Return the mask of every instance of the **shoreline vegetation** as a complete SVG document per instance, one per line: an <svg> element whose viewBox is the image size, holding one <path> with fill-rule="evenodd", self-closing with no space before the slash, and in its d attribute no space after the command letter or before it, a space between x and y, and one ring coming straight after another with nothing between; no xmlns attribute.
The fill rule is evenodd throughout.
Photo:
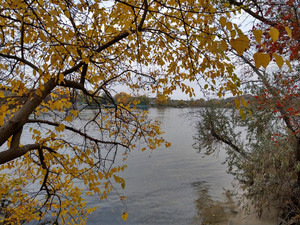
<svg viewBox="0 0 300 225"><path fill-rule="evenodd" d="M98 109L99 107L104 108L114 108L121 105L126 107L139 109L146 110L150 107L158 107L165 108L163 107L184 108L203 108L212 106L219 108L231 108L235 107L235 100L243 98L245 102L249 103L255 100L256 96L248 94L234 97L222 98L202 99L204 98L196 99L192 98L188 100L172 99L171 98L163 99L158 96L155 98L144 95L136 96L132 96L124 92L121 92L112 97L112 96L103 95L100 102L87 101L83 94L78 95L72 102L73 107L79 109ZM7 101L12 95L9 91L3 90L5 97L0 99L0 106ZM294 104L300 109L300 102L298 98L294 99ZM53 100L48 96L48 101ZM61 96L58 98L63 98L66 96ZM18 101L22 101L21 97Z"/></svg>
<svg viewBox="0 0 300 225"><path fill-rule="evenodd" d="M237 97L231 97L219 99L212 99L206 100L202 98L198 99L194 99L192 98L188 100L176 100L168 98L169 99L160 99L159 97L155 98L151 98L144 95L135 97L131 97L131 96L125 93L120 93L110 99L107 96L103 97L101 104L96 104L92 102L88 102L83 98L78 98L75 104L78 109L97 109L98 107L109 108L114 108L118 105L126 106L130 108L134 108L147 110L150 107L155 107L162 108L166 107L179 108L199 108L208 107L212 105L221 108L230 108L235 107L235 102L234 104L235 99L242 97L245 101L249 101L254 98L254 96L248 95Z"/></svg>

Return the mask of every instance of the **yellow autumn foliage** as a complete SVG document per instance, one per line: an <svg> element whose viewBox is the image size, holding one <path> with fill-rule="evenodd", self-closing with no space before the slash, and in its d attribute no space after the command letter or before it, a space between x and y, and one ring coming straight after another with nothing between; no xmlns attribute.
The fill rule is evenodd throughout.
<svg viewBox="0 0 300 225"><path fill-rule="evenodd" d="M1 72L0 87L0 145L3 149L0 154L0 200L7 203L0 213L0 223L15 224L37 220L41 221L50 217L53 223L85 224L87 216L96 208L87 209L83 195L95 195L104 200L113 189L113 182L125 189L125 182L119 173L125 169L126 165L115 165L116 154L121 154L125 161L128 152L137 148L136 140L143 141L142 151L156 149L160 147L170 147L170 143L163 139L159 121L149 118L146 111L131 110L128 106L128 95L121 96L117 103L113 97L118 87L125 86L133 93L144 91L157 95L163 105L177 88L191 97L195 96L195 90L184 82L207 81L203 88L208 91L215 91L221 98L224 94L221 90L229 91L234 95L240 95L240 81L227 54L231 50L241 56L247 51L252 43L233 21L231 15L240 12L241 8L226 2L182 0L165 2L141 0L133 1L121 1L79 0L75 1L35 0L0 0L0 68ZM257 66L267 67L270 60L267 56L257 53L254 59ZM271 30L270 35L273 40L277 40L277 30ZM282 58L275 56L278 66L282 66ZM125 221L128 215L125 211L122 216ZM35 192L28 193L28 188L33 188ZM260 32L255 39L260 42ZM286 27L289 36L292 32ZM86 106L94 110L85 110Z"/></svg>

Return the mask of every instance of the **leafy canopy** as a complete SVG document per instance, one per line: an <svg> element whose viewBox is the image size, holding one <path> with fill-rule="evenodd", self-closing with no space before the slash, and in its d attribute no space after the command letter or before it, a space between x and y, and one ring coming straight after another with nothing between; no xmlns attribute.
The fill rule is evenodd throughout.
<svg viewBox="0 0 300 225"><path fill-rule="evenodd" d="M48 217L54 223L84 223L87 215L93 209L86 209L83 194L91 195L96 193L102 200L113 188L113 182L119 183L123 189L126 183L117 173L126 167L113 164L118 156L126 157L129 151L135 149L137 140L143 141L146 149L155 149L163 144L168 147L169 143L162 139L158 121L150 120L145 112L130 110L126 104L120 104L112 97L118 85L124 85L133 91L144 90L159 94L163 100L177 88L193 97L195 91L183 82L205 80L206 84L203 89L216 91L221 98L227 90L235 95L239 94L240 82L226 53L232 49L240 56L250 47L251 41L232 20L232 16L240 12L243 6L234 1L183 0L157 1L140 0L134 1L109 1L87 0L72 1L14 0L1 0L0 21L0 147L1 181L0 198L4 205L0 212L0 221L9 224L25 223L34 220L44 221ZM88 116L76 107L76 98L83 94L89 103L99 106ZM107 110L103 105L103 98L115 107ZM259 59L265 59L259 65L266 66L265 56L257 55ZM275 40L277 36L275 29L270 36ZM126 220L128 215L125 211L122 217ZM277 62L282 63L279 54ZM84 184L77 187L79 181Z"/></svg>
<svg viewBox="0 0 300 225"><path fill-rule="evenodd" d="M242 194L250 203L250 207L255 208L260 215L267 209L276 207L280 212L281 222L285 224L298 224L300 216L299 188L300 184L300 157L299 82L300 78L299 69L299 38L298 1L281 1L271 0L264 5L256 4L256 1L244 1L248 3L242 9L257 20L250 31L251 50L241 54L237 51L232 54L239 57L239 62L242 66L240 77L243 84L242 89L245 95L231 100L236 107L227 111L213 106L200 111L199 115L201 119L197 124L197 148L211 155L220 148L220 143L224 144L227 155L228 170L236 179L244 190ZM234 5L242 4L233 0Z"/></svg>

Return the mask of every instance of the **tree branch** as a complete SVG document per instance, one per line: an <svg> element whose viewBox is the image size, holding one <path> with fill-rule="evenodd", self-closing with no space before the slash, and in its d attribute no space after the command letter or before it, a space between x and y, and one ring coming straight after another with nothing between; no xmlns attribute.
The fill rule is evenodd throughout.
<svg viewBox="0 0 300 225"><path fill-rule="evenodd" d="M138 30L141 30L143 26L144 22L145 21L148 10L148 4L147 0L144 0L143 6L144 4L145 6L144 12L142 18L138 27Z"/></svg>
<svg viewBox="0 0 300 225"><path fill-rule="evenodd" d="M29 66L36 71L39 71L39 68L37 66L23 58L17 57L19 56L5 54L1 53L0 52L0 56L4 58L14 59L25 64Z"/></svg>
<svg viewBox="0 0 300 225"><path fill-rule="evenodd" d="M212 118L209 118L209 122L210 124L209 128L212 136L218 140L226 144L231 147L234 151L238 152L241 156L248 160L249 160L248 154L247 156L244 151L235 145L230 139L226 138L223 137L218 134L215 129L214 123Z"/></svg>
<svg viewBox="0 0 300 225"><path fill-rule="evenodd" d="M276 27L277 23L271 21L259 15L252 11L249 7L245 6L242 2L238 2L235 0L229 0L229 3L233 5L241 7L241 9L248 13L248 14L264 23L274 27L275 25Z"/></svg>
<svg viewBox="0 0 300 225"><path fill-rule="evenodd" d="M21 147L11 148L5 151L0 152L0 165L8 162L15 159L20 157L27 153L28 152L32 150L36 150L40 148L42 146L39 144L29 144Z"/></svg>
<svg viewBox="0 0 300 225"><path fill-rule="evenodd" d="M36 94L21 107L14 115L14 116L1 127L0 128L0 146L2 146L8 139L10 137L23 127L31 113L36 109L51 91L55 88L56 84L55 78L51 78L44 86L44 88L41 92L41 96Z"/></svg>
<svg viewBox="0 0 300 225"><path fill-rule="evenodd" d="M80 84L84 85L85 79L86 73L87 75L88 64L84 63L81 74L80 80Z"/></svg>
<svg viewBox="0 0 300 225"><path fill-rule="evenodd" d="M262 73L257 69L254 64L250 62L247 58L242 55L243 56L238 56L240 57L249 65L262 81L263 83L266 87L269 92L275 97L280 98L274 89L269 83ZM282 116L285 123L289 130L290 129L294 134L296 131L293 127L290 121L288 115L287 117L287 113L285 109L281 107L278 107L275 103L275 107L278 109Z"/></svg>
<svg viewBox="0 0 300 225"><path fill-rule="evenodd" d="M65 124L65 129L69 130L80 135L85 138L90 140L96 143L107 144L119 145L123 147L127 148L129 147L121 143L117 142L106 141L95 138L94 138L83 132L79 130L74 128L75 127L66 126ZM33 119L26 121L29 123L41 123L57 127L61 124L58 123L44 120L34 119Z"/></svg>
<svg viewBox="0 0 300 225"><path fill-rule="evenodd" d="M13 136L12 140L11 141L11 147L9 148L17 148L20 144L20 140L22 133L22 129L23 131L22 126Z"/></svg>

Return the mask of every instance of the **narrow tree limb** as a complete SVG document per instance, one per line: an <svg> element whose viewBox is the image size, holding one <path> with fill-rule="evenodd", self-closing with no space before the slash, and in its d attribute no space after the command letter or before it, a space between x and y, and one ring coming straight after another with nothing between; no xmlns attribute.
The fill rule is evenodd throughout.
<svg viewBox="0 0 300 225"><path fill-rule="evenodd" d="M21 30L21 35L20 39L21 49L21 56L23 60L24 58L24 24L23 19L22 17Z"/></svg>
<svg viewBox="0 0 300 225"><path fill-rule="evenodd" d="M269 83L263 74L257 69L253 63L249 61L246 57L243 56L239 56L240 58L244 60L244 62L248 64L258 76L262 81L264 85L265 85L267 89L273 96L278 98L279 100L280 98L274 89ZM286 110L282 107L280 107L275 104L275 107L278 109L282 116L285 123L289 130L291 130L294 134L296 131L296 129L294 129L287 115L287 114Z"/></svg>
<svg viewBox="0 0 300 225"><path fill-rule="evenodd" d="M48 176L49 174L49 170L46 165L44 156L43 151L42 147L41 149L40 147L38 150L40 162L41 162L41 165L44 170L46 170L46 174L44 176L43 182L41 186L40 190L46 190L48 197L50 197L50 192L48 188L46 183L47 183Z"/></svg>
<svg viewBox="0 0 300 225"><path fill-rule="evenodd" d="M80 135L85 138L90 140L96 143L106 144L119 145L123 147L127 148L129 147L123 144L118 142L106 141L91 137L91 136L79 130L69 126L65 126L65 129L69 130ZM26 121L29 123L41 123L57 127L61 124L58 123L44 120L34 119L33 119Z"/></svg>
<svg viewBox="0 0 300 225"><path fill-rule="evenodd" d="M0 56L4 58L10 59L14 59L27 65L36 71L40 71L39 70L38 66L35 65L27 60L23 58L17 57L19 56L5 54L1 53L0 52Z"/></svg>
<svg viewBox="0 0 300 225"><path fill-rule="evenodd" d="M235 0L229 0L229 3L233 5L241 7L241 9L248 13L248 14L264 23L274 27L275 26L278 24L267 19L263 17L252 11L250 8L243 4L243 2L238 2Z"/></svg>
<svg viewBox="0 0 300 225"><path fill-rule="evenodd" d="M80 84L84 85L85 79L85 77L87 73L88 68L88 64L85 63L83 66L80 79Z"/></svg>
<svg viewBox="0 0 300 225"><path fill-rule="evenodd" d="M141 30L143 26L144 22L145 21L148 10L148 4L147 0L144 0L143 4L145 7L144 12L142 18L138 27L138 30Z"/></svg>
<svg viewBox="0 0 300 225"><path fill-rule="evenodd" d="M212 136L218 140L226 144L231 147L234 151L238 152L241 156L248 160L249 160L248 154L247 156L244 151L238 147L229 139L227 139L221 136L216 132L213 120L210 117L209 119L210 126L209 128Z"/></svg>
<svg viewBox="0 0 300 225"><path fill-rule="evenodd" d="M143 28L139 28L136 30L135 30L128 28L128 29L123 31L118 35L116 36L111 40L102 45L101 45L94 51L99 52L100 52L106 49L116 43L127 37L132 33L135 33L137 31L141 31L145 30ZM139 24L142 25L142 24L143 23Z"/></svg>
<svg viewBox="0 0 300 225"><path fill-rule="evenodd" d="M85 94L89 94L88 91L87 91L82 83L80 83L70 80L64 79L63 82L62 82L59 84L60 86L72 88L80 90Z"/></svg>
<svg viewBox="0 0 300 225"><path fill-rule="evenodd" d="M84 62L80 61L80 62L69 69L66 70L62 72L63 75L67 75L72 73L80 69L84 64Z"/></svg>
<svg viewBox="0 0 300 225"><path fill-rule="evenodd" d="M8 139L10 137L16 133L17 131L23 127L29 117L30 114L37 108L46 97L49 93L50 94L57 84L56 78L51 78L51 79L47 81L44 85L43 91L42 89L41 91L41 95L39 95L35 94L32 99L28 100L14 115L14 116L1 127L0 128L0 146L2 146ZM0 53L0 56L15 59L26 64L31 66L33 69L38 70L38 67L25 60L15 56L10 56ZM66 75L76 71L77 70L82 66L85 64L81 62L69 69L64 71L63 74Z"/></svg>
<svg viewBox="0 0 300 225"><path fill-rule="evenodd" d="M13 136L11 142L10 148L17 148L20 144L20 140L22 133L23 127L21 127Z"/></svg>

